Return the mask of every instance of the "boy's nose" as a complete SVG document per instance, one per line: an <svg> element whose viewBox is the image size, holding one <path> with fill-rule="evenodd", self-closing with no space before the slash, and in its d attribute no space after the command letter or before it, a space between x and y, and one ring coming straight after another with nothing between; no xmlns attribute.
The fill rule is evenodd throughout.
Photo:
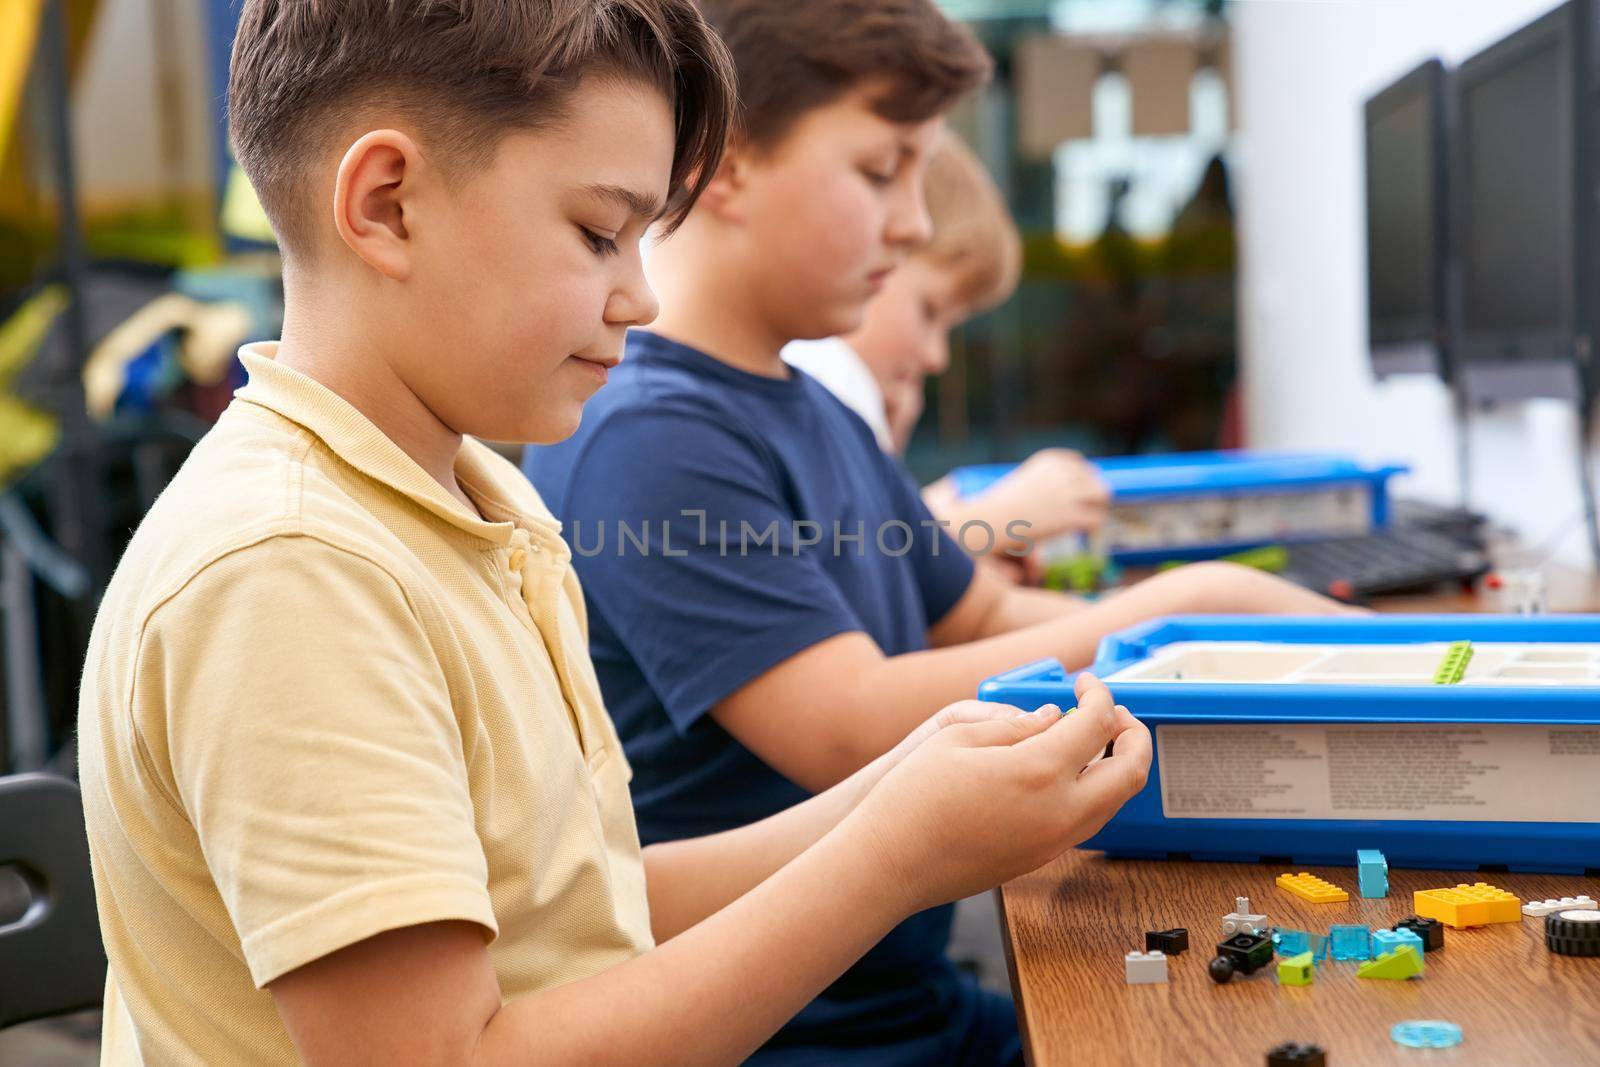
<svg viewBox="0 0 1600 1067"><path fill-rule="evenodd" d="M889 232L890 243L913 247L925 244L932 236L932 221L919 182L898 199L890 219Z"/></svg>
<svg viewBox="0 0 1600 1067"><path fill-rule="evenodd" d="M659 302L641 271L630 283L614 292L606 307L606 320L613 324L632 326L645 326L654 321L659 312Z"/></svg>

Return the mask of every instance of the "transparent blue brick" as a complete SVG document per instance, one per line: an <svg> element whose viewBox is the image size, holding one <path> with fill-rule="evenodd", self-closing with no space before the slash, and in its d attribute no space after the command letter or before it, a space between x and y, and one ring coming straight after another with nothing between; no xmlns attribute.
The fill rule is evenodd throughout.
<svg viewBox="0 0 1600 1067"><path fill-rule="evenodd" d="M1388 865L1381 852L1374 850L1358 850L1357 855L1358 876L1360 896L1364 898L1381 898L1388 896Z"/></svg>
<svg viewBox="0 0 1600 1067"><path fill-rule="evenodd" d="M1393 951L1408 945L1415 949L1420 956L1424 951L1422 940L1419 935L1408 929L1399 929L1395 930L1376 930L1371 933L1371 953L1374 958L1382 953Z"/></svg>
<svg viewBox="0 0 1600 1067"><path fill-rule="evenodd" d="M1368 927L1364 925L1341 925L1330 926L1331 953L1334 960L1366 960L1371 958L1371 935Z"/></svg>
<svg viewBox="0 0 1600 1067"><path fill-rule="evenodd" d="M1314 962L1321 963L1328 958L1330 942L1328 936L1291 929L1280 929L1274 933L1273 939L1277 954L1284 957L1296 955L1310 951L1313 955Z"/></svg>
<svg viewBox="0 0 1600 1067"><path fill-rule="evenodd" d="M1278 955L1287 957L1296 955L1312 950L1312 941L1313 935L1305 931L1290 929L1280 929L1274 937Z"/></svg>
<svg viewBox="0 0 1600 1067"><path fill-rule="evenodd" d="M1413 1020L1396 1024L1391 1030L1391 1039L1402 1045L1414 1048L1445 1048L1460 1044L1462 1040L1462 1029L1455 1024L1440 1020Z"/></svg>

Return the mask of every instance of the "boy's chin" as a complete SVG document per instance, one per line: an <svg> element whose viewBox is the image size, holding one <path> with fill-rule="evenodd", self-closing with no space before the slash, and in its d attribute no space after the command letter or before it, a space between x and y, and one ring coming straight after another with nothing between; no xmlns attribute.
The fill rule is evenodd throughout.
<svg viewBox="0 0 1600 1067"><path fill-rule="evenodd" d="M520 443L537 446L558 444L570 438L577 430L581 422L582 403L574 403L569 411L547 413L545 417L536 423L522 427L516 439Z"/></svg>
<svg viewBox="0 0 1600 1067"><path fill-rule="evenodd" d="M847 302L842 301L830 307L817 309L817 313L795 328L804 331L796 334L794 340L814 340L847 335L860 329L865 320L868 301L863 300Z"/></svg>

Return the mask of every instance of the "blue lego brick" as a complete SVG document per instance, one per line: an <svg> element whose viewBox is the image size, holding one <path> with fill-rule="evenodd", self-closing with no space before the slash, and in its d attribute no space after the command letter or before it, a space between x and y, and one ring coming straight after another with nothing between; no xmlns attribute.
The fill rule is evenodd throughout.
<svg viewBox="0 0 1600 1067"><path fill-rule="evenodd" d="M1375 850L1358 850L1357 857L1359 891L1362 898L1379 898L1386 897L1388 893L1387 863L1382 853Z"/></svg>
<svg viewBox="0 0 1600 1067"><path fill-rule="evenodd" d="M1424 953L1424 946L1421 937L1409 929L1395 929L1391 930L1376 930L1371 932L1371 953L1374 958L1382 953L1394 951L1405 946L1413 947L1419 954Z"/></svg>
<svg viewBox="0 0 1600 1067"><path fill-rule="evenodd" d="M1295 956L1313 949L1312 941L1313 935L1305 931L1290 929L1280 929L1274 937L1277 948L1278 954L1282 956Z"/></svg>
<svg viewBox="0 0 1600 1067"><path fill-rule="evenodd" d="M1335 924L1330 927L1331 953L1334 960L1366 960L1371 958L1371 936L1369 928L1364 925Z"/></svg>
<svg viewBox="0 0 1600 1067"><path fill-rule="evenodd" d="M1278 955L1286 957L1311 952L1316 963L1321 963L1328 958L1330 942L1328 936L1291 929L1281 929L1274 934L1273 939Z"/></svg>

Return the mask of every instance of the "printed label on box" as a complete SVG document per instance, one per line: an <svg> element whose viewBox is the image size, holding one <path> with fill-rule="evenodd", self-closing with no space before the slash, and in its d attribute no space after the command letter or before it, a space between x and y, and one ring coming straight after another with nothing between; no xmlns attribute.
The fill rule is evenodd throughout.
<svg viewBox="0 0 1600 1067"><path fill-rule="evenodd" d="M1157 726L1156 737L1163 814L1168 818L1308 819L1539 822L1599 822L1600 726L1408 724L1177 724Z"/></svg>

